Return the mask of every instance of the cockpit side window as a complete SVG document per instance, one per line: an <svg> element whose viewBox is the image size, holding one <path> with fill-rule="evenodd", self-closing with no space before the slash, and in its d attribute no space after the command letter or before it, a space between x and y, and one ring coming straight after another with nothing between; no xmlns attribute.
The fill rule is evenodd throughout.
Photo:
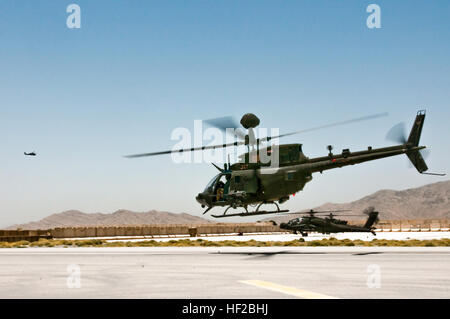
<svg viewBox="0 0 450 319"><path fill-rule="evenodd" d="M217 175L210 180L205 188L205 192L209 190L208 189L214 186L220 174Z"/></svg>
<svg viewBox="0 0 450 319"><path fill-rule="evenodd" d="M231 175L230 173L220 173L210 180L205 189L205 191L208 191L211 187L213 192L216 192L218 187L220 186L224 187L224 185L229 185L229 183L227 183Z"/></svg>
<svg viewBox="0 0 450 319"><path fill-rule="evenodd" d="M214 190L216 193L219 188L220 188L224 189L227 184L228 179L227 178L227 174L221 174L216 183L214 187ZM229 186L229 183L228 184Z"/></svg>

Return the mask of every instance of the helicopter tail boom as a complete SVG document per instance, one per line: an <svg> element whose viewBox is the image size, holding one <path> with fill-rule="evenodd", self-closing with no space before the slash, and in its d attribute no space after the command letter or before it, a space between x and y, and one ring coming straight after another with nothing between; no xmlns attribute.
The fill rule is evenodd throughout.
<svg viewBox="0 0 450 319"><path fill-rule="evenodd" d="M331 156L311 159L308 163L298 165L300 169L313 173L345 166L359 164L365 162L379 159L403 154L408 153L414 154L425 147L423 146L408 148L404 145L398 145L400 146L395 146L376 149L369 149L365 151L358 151L358 152L338 154Z"/></svg>
<svg viewBox="0 0 450 319"><path fill-rule="evenodd" d="M420 150L425 149L425 146L420 146L419 143L425 117L425 111L422 110L417 112L415 120L407 140L406 137L400 138L402 144L393 146L375 149L368 147L368 149L363 151L351 152L347 149L342 151L342 154L333 154L330 152L328 156L310 159L307 163L301 165L303 169L311 173L324 171L329 169L362 163L368 161L394 156L402 154L406 154L411 162L420 174L426 174L443 176L446 174L425 173L428 169Z"/></svg>

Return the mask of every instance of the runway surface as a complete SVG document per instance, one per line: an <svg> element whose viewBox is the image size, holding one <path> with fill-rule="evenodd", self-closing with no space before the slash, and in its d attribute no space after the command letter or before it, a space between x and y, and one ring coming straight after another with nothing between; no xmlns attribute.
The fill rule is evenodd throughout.
<svg viewBox="0 0 450 319"><path fill-rule="evenodd" d="M269 247L210 247L169 247L131 248L46 248L0 249L0 298L296 298L450 298L450 248L442 247Z"/></svg>

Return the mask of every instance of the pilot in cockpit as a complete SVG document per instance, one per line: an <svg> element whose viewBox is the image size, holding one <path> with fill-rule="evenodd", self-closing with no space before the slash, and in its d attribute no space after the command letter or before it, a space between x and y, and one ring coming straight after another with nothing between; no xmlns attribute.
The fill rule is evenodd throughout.
<svg viewBox="0 0 450 319"><path fill-rule="evenodd" d="M217 201L221 201L225 200L224 195L228 194L229 190L230 182L231 178L231 174L227 174L227 175L222 176L218 182L217 183L215 188L216 190L216 199ZM225 181L226 178L226 183Z"/></svg>
<svg viewBox="0 0 450 319"><path fill-rule="evenodd" d="M216 188L216 200L218 201L223 200L224 188L225 184L221 181L218 181Z"/></svg>

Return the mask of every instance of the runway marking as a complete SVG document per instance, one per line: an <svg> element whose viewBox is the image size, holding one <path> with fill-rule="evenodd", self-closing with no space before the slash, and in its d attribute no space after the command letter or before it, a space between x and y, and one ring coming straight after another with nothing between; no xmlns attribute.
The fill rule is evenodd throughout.
<svg viewBox="0 0 450 319"><path fill-rule="evenodd" d="M275 291L294 296L307 299L339 299L339 298L309 291L300 289L293 287L285 286L265 281L257 280L247 280L239 282L270 290Z"/></svg>

